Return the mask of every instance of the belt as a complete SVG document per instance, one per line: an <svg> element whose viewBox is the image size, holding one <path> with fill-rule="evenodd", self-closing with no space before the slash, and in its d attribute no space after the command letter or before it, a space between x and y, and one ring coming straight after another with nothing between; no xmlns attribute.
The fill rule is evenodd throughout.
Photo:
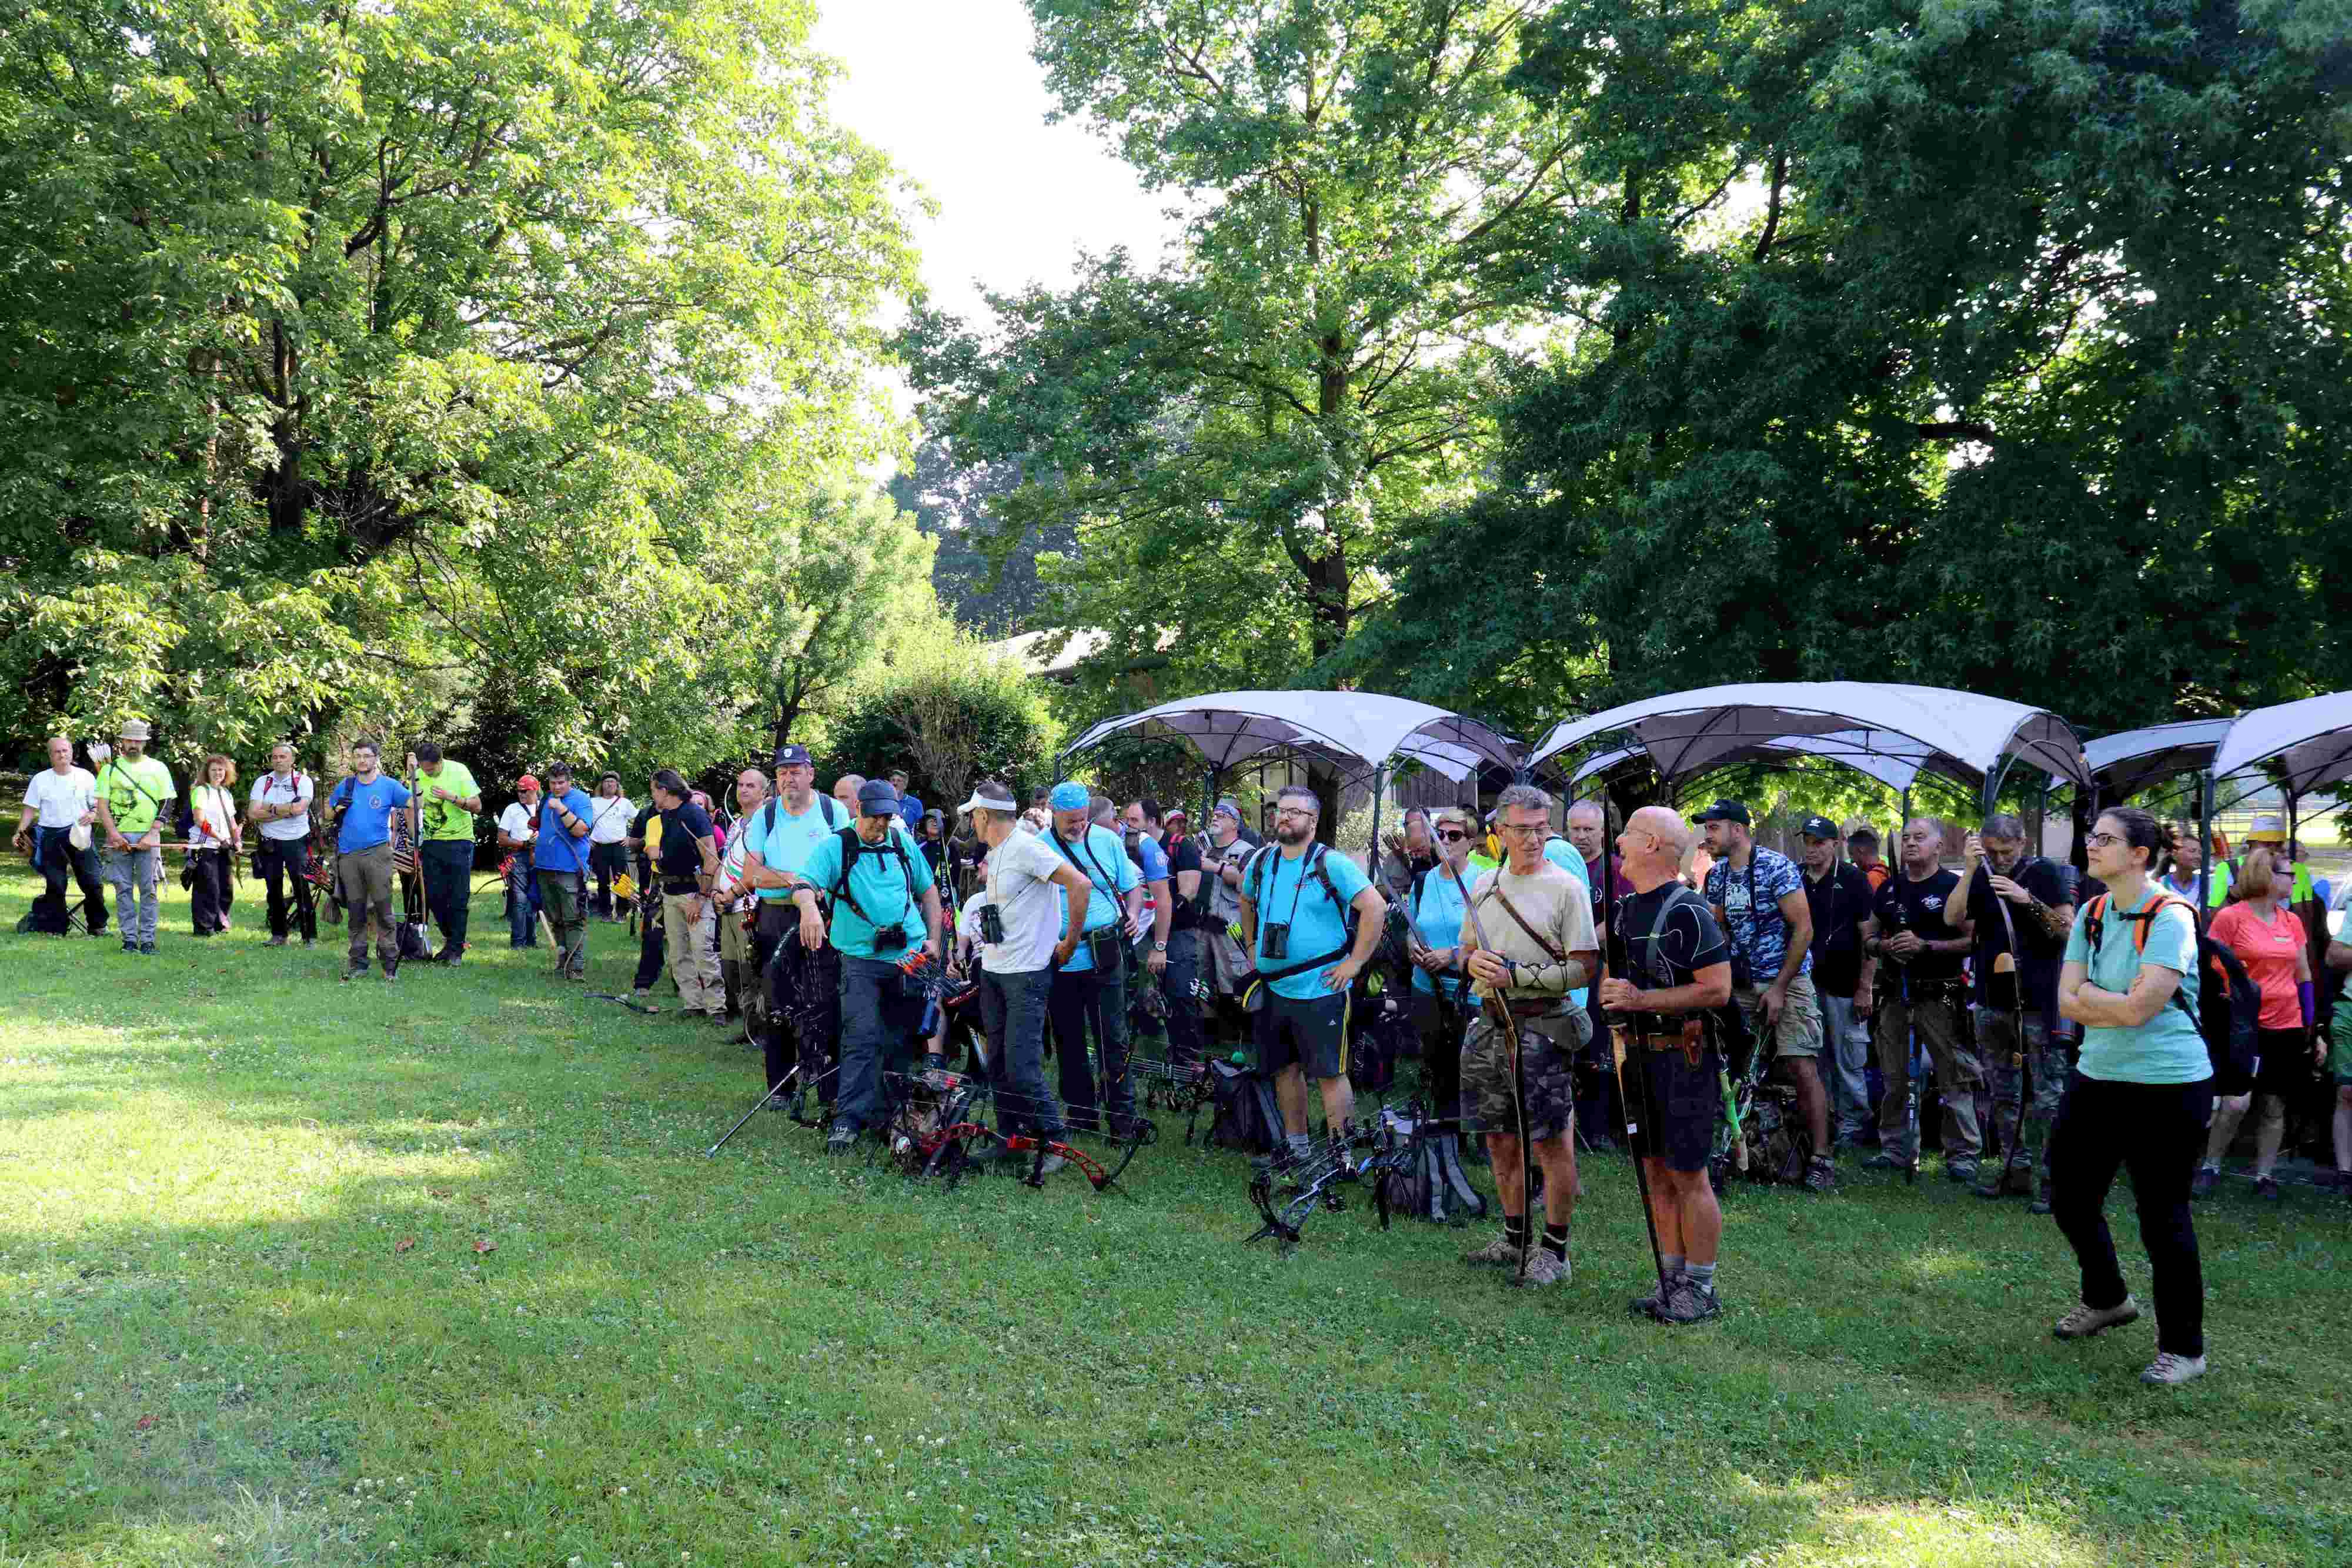
<svg viewBox="0 0 2352 1568"><path fill-rule="evenodd" d="M701 890L698 879L690 877L681 879L666 877L662 882L662 891L667 894L676 895L698 894Z"/></svg>
<svg viewBox="0 0 2352 1568"><path fill-rule="evenodd" d="M1507 998L1505 1002L1512 1018L1522 1019L1529 1019L1550 1016L1567 1016L1566 998L1559 997L1541 998Z"/></svg>

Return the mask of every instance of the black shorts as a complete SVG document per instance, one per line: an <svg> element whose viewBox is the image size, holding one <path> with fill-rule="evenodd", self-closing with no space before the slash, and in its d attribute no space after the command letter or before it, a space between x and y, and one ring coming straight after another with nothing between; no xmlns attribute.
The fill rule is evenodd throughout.
<svg viewBox="0 0 2352 1568"><path fill-rule="evenodd" d="M1626 1066L1629 1076L1638 1070L1647 1082L1626 1083L1627 1113L1637 1124L1630 1142L1636 1155L1661 1159L1669 1169L1690 1174L1706 1169L1721 1102L1722 1057L1712 1046L1703 1051L1695 1067L1679 1046L1661 1051L1635 1045L1628 1051Z"/></svg>
<svg viewBox="0 0 2352 1568"><path fill-rule="evenodd" d="M1307 1077L1319 1081L1341 1077L1347 1073L1346 1041L1350 996L1344 991L1301 1001L1269 993L1265 1006L1254 1015L1254 1037L1259 1070L1270 1076L1294 1063L1299 1064Z"/></svg>
<svg viewBox="0 0 2352 1568"><path fill-rule="evenodd" d="M2264 1028L2257 1030L2257 1049L2260 1060L2259 1071L2251 1078L2221 1069L2217 1075L2215 1093L2224 1096L2244 1095L2250 1092L2289 1099L2302 1092L2315 1075L2307 1032L2302 1030L2274 1030Z"/></svg>

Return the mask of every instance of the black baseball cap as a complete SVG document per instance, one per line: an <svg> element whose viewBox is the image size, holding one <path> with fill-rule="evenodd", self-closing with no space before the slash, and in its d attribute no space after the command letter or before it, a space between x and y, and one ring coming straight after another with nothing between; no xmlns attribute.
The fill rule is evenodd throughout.
<svg viewBox="0 0 2352 1568"><path fill-rule="evenodd" d="M813 758L805 747L796 743L787 743L777 749L774 755L772 768L779 769L793 766L813 766Z"/></svg>
<svg viewBox="0 0 2352 1568"><path fill-rule="evenodd" d="M1718 821L1737 822L1744 826L1751 824L1749 810L1743 802L1731 800L1717 800L1714 804L1697 815L1695 821L1700 823Z"/></svg>
<svg viewBox="0 0 2352 1568"><path fill-rule="evenodd" d="M1800 828L1801 835L1805 838L1827 841L1833 841L1841 836L1835 824L1824 817L1815 815L1806 819Z"/></svg>

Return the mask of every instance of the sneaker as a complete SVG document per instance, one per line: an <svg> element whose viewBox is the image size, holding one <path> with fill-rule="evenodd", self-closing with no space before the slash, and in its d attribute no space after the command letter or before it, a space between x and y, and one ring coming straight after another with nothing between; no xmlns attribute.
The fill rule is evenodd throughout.
<svg viewBox="0 0 2352 1568"><path fill-rule="evenodd" d="M2279 1184L2273 1176L2260 1176L2255 1180L2254 1192L2257 1198L2263 1201L2274 1203L2281 1201L2282 1195Z"/></svg>
<svg viewBox="0 0 2352 1568"><path fill-rule="evenodd" d="M354 965L346 963L340 974L341 980L348 982L368 972L368 967L363 964Z"/></svg>
<svg viewBox="0 0 2352 1568"><path fill-rule="evenodd" d="M828 1155L845 1155L851 1150L858 1135L858 1129L855 1124L845 1120L835 1123L828 1133L825 1149Z"/></svg>
<svg viewBox="0 0 2352 1568"><path fill-rule="evenodd" d="M2048 1186L2044 1183L2035 1186L2032 1199L2029 1206L2029 1214L2036 1216L2049 1216L2053 1211Z"/></svg>
<svg viewBox="0 0 2352 1568"><path fill-rule="evenodd" d="M2220 1174L2217 1166L2204 1166L2199 1168L2192 1180L2191 1190L2192 1198L2203 1198L2210 1196L2218 1187Z"/></svg>
<svg viewBox="0 0 2352 1568"><path fill-rule="evenodd" d="M388 985L396 984L396 965L387 964L384 972L384 979Z"/></svg>
<svg viewBox="0 0 2352 1568"><path fill-rule="evenodd" d="M761 1109L772 1112L788 1112L793 1109L793 1100L782 1092L771 1092L761 1103Z"/></svg>
<svg viewBox="0 0 2352 1568"><path fill-rule="evenodd" d="M305 949L310 949L316 946L315 939L305 936L301 941L301 946Z"/></svg>
<svg viewBox="0 0 2352 1568"><path fill-rule="evenodd" d="M130 940L124 940L121 945L121 951L126 955L137 956L140 950L137 942Z"/></svg>
<svg viewBox="0 0 2352 1568"><path fill-rule="evenodd" d="M2119 1305L2107 1309L2096 1309L2080 1302L2053 1326L2053 1335L2062 1340L2093 1337L2111 1327L2126 1324L2137 1320L2140 1313L2135 1299L2128 1294Z"/></svg>
<svg viewBox="0 0 2352 1568"><path fill-rule="evenodd" d="M1715 1291L1702 1288L1686 1277L1676 1281L1664 1301L1654 1314L1658 1322L1672 1324L1689 1324L1719 1317L1723 1309Z"/></svg>
<svg viewBox="0 0 2352 1568"><path fill-rule="evenodd" d="M1517 1266L1522 1248L1504 1232L1498 1232L1486 1245L1463 1254L1463 1262L1474 1265Z"/></svg>
<svg viewBox="0 0 2352 1568"><path fill-rule="evenodd" d="M1970 1157L1947 1160L1945 1173L1948 1180L1956 1185L1970 1184L1975 1181L1978 1172L1978 1162Z"/></svg>
<svg viewBox="0 0 2352 1568"><path fill-rule="evenodd" d="M1630 1300L1628 1303L1628 1315L1655 1317L1659 1308L1663 1294L1670 1293L1671 1286L1665 1293L1654 1289L1646 1294Z"/></svg>
<svg viewBox="0 0 2352 1568"><path fill-rule="evenodd" d="M1810 1161L1803 1185L1808 1191L1817 1195L1833 1195L1838 1186L1832 1160L1815 1158Z"/></svg>
<svg viewBox="0 0 2352 1568"><path fill-rule="evenodd" d="M1540 1288L1569 1283L1572 1272L1571 1264L1566 1257L1555 1254L1538 1242L1529 1256L1525 1270L1515 1274L1512 1284L1524 1288Z"/></svg>
<svg viewBox="0 0 2352 1568"><path fill-rule="evenodd" d="M2140 1375L2140 1381L2150 1385L2168 1386L2182 1384L2204 1375L2208 1367L2205 1356L2186 1357L2167 1352L2159 1352L2154 1360Z"/></svg>
<svg viewBox="0 0 2352 1568"><path fill-rule="evenodd" d="M2031 1171L2022 1166L2008 1166L1998 1171L1988 1180L1978 1183L1972 1189L1973 1195L1982 1199L1994 1200L2006 1197L2013 1184L2021 1194L2032 1191Z"/></svg>
<svg viewBox="0 0 2352 1568"><path fill-rule="evenodd" d="M143 956L154 956L156 952L156 946L153 941L143 941L140 946L139 951Z"/></svg>
<svg viewBox="0 0 2352 1568"><path fill-rule="evenodd" d="M265 942L265 946L277 947L285 947L288 944L288 938L281 936L273 936Z"/></svg>
<svg viewBox="0 0 2352 1568"><path fill-rule="evenodd" d="M1874 1170L1891 1170L1904 1168L1907 1163L1891 1153L1882 1149L1879 1153L1873 1155L1862 1162L1863 1168Z"/></svg>

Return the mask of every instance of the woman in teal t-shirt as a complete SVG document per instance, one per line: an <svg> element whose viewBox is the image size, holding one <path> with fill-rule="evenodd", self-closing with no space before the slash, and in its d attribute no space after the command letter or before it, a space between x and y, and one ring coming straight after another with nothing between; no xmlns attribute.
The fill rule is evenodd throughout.
<svg viewBox="0 0 2352 1568"><path fill-rule="evenodd" d="M2190 1176L2214 1102L2210 1060L2197 1025L2199 948L2194 908L2152 883L2149 875L2170 835L2150 814L2134 808L2103 812L2085 841L2089 871L2109 890L2078 915L2065 949L2060 988L2060 1013L2085 1027L2083 1047L2053 1128L2049 1153L2052 1213L2077 1255L2082 1275L2081 1302L2055 1324L2059 1339L2083 1338L2136 1320L2140 1312L2123 1279L2103 1205L2120 1168L2128 1171L2152 1272L2158 1353L2141 1378L2157 1385L2183 1383L2205 1372L2201 1269L2190 1213Z"/></svg>

